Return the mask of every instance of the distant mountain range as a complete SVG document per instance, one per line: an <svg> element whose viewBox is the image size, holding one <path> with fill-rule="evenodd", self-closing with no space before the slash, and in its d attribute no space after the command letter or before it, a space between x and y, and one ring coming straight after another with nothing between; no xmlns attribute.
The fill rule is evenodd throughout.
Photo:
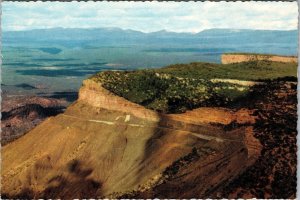
<svg viewBox="0 0 300 200"><path fill-rule="evenodd" d="M89 29L73 28L52 28L50 29L39 29L23 31L7 31L2 33L2 44L5 49L6 46L17 47L26 47L35 48L48 47L85 48L97 48L102 46L119 47L127 47L131 46L138 47L145 49L155 50L155 52L184 52L188 51L203 52L214 52L218 53L227 52L243 52L266 53L289 55L296 55L298 46L298 30L291 30L287 31L277 30L261 30L239 29L210 29L204 30L198 33L185 33L171 32L164 30L147 33L128 29L114 28L93 28Z"/></svg>
<svg viewBox="0 0 300 200"><path fill-rule="evenodd" d="M188 46L218 44L235 45L244 44L244 45L271 44L277 43L278 44L283 45L287 44L287 47L293 48L297 48L297 41L298 31L296 30L283 31L279 30L260 30L238 29L210 29L204 30L198 33L185 33L169 32L164 30L155 32L147 33L128 29L126 30L118 28L93 28L89 29L73 28L53 28L49 29L39 29L23 31L3 31L2 36L3 46L9 46L35 44L51 45L56 44L65 46L98 45L118 45L116 46L125 45L166 45L179 46L183 45Z"/></svg>

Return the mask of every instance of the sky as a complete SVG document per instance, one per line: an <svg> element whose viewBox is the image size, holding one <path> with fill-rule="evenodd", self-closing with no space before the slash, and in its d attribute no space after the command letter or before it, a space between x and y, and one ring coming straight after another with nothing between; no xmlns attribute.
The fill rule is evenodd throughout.
<svg viewBox="0 0 300 200"><path fill-rule="evenodd" d="M245 29L286 30L297 29L298 23L298 11L297 2L2 2L2 31L12 31L38 29L59 27L68 28L87 28L110 27L118 27L124 29L131 29L146 32L151 32L163 30L178 32L199 32L205 29L216 28Z"/></svg>

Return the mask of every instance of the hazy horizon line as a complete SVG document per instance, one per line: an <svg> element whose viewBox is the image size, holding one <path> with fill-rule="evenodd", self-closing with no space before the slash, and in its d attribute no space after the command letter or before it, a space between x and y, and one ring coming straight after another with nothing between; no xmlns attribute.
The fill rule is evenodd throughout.
<svg viewBox="0 0 300 200"><path fill-rule="evenodd" d="M8 31L2 30L2 32L22 32L38 30L42 30L61 29L80 29L87 30L106 29L113 29L127 31L132 31L144 33L146 34L151 33L165 32L169 33L196 34L200 33L204 31L211 30L225 30L240 31L244 31L248 30L253 31L292 31L298 31L298 29L260 29L240 28L210 28L204 29L200 31L196 32L192 32L176 31L164 29L160 29L156 31L150 31L150 32L133 29L129 28L111 27L104 27L106 26L100 27L58 27L41 28L37 28L20 30L6 30Z"/></svg>

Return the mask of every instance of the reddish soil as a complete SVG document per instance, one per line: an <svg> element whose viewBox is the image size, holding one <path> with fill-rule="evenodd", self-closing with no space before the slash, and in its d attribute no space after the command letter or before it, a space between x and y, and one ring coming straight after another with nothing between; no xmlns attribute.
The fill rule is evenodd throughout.
<svg viewBox="0 0 300 200"><path fill-rule="evenodd" d="M2 116L1 121L1 145L4 145L20 137L32 129L39 124L48 117L56 115L62 112L66 105L65 101L49 98L26 96L11 98L4 96L1 107L2 108L1 113Z"/></svg>
<svg viewBox="0 0 300 200"><path fill-rule="evenodd" d="M282 81L270 82L267 87L257 87L252 94L253 100L245 102L248 108L255 110L254 115L257 115L257 121L254 126L254 136L259 139L263 147L260 158L250 168L217 194L218 197L238 198L295 198L296 192L297 146L296 142L297 132L297 84L289 83Z"/></svg>

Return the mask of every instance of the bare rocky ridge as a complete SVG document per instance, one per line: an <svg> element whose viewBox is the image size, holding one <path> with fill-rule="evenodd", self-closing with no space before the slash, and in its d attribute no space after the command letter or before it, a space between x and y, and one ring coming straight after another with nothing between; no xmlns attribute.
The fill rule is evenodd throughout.
<svg viewBox="0 0 300 200"><path fill-rule="evenodd" d="M160 114L128 101L120 97L116 97L94 82L86 81L80 91L78 101L71 105L63 114L49 118L20 139L6 145L2 150L3 161L2 166L2 189L3 197L15 198L19 197L28 198L92 198L129 196L133 194L140 194L137 196L166 197L205 197L212 191L219 187L221 183L232 180L244 171L256 161L260 154L262 147L260 143L253 135L253 125L255 121L251 110L243 109L235 111L224 108L200 108L181 114ZM237 128L228 129L224 128L233 124L238 124ZM203 182L207 182L198 187Z"/></svg>
<svg viewBox="0 0 300 200"><path fill-rule="evenodd" d="M238 63L242 62L257 61L262 61L260 60L277 62L292 63L296 63L298 62L298 58L297 57L287 56L268 55L264 55L246 54L223 54L221 57L221 63L224 64Z"/></svg>

